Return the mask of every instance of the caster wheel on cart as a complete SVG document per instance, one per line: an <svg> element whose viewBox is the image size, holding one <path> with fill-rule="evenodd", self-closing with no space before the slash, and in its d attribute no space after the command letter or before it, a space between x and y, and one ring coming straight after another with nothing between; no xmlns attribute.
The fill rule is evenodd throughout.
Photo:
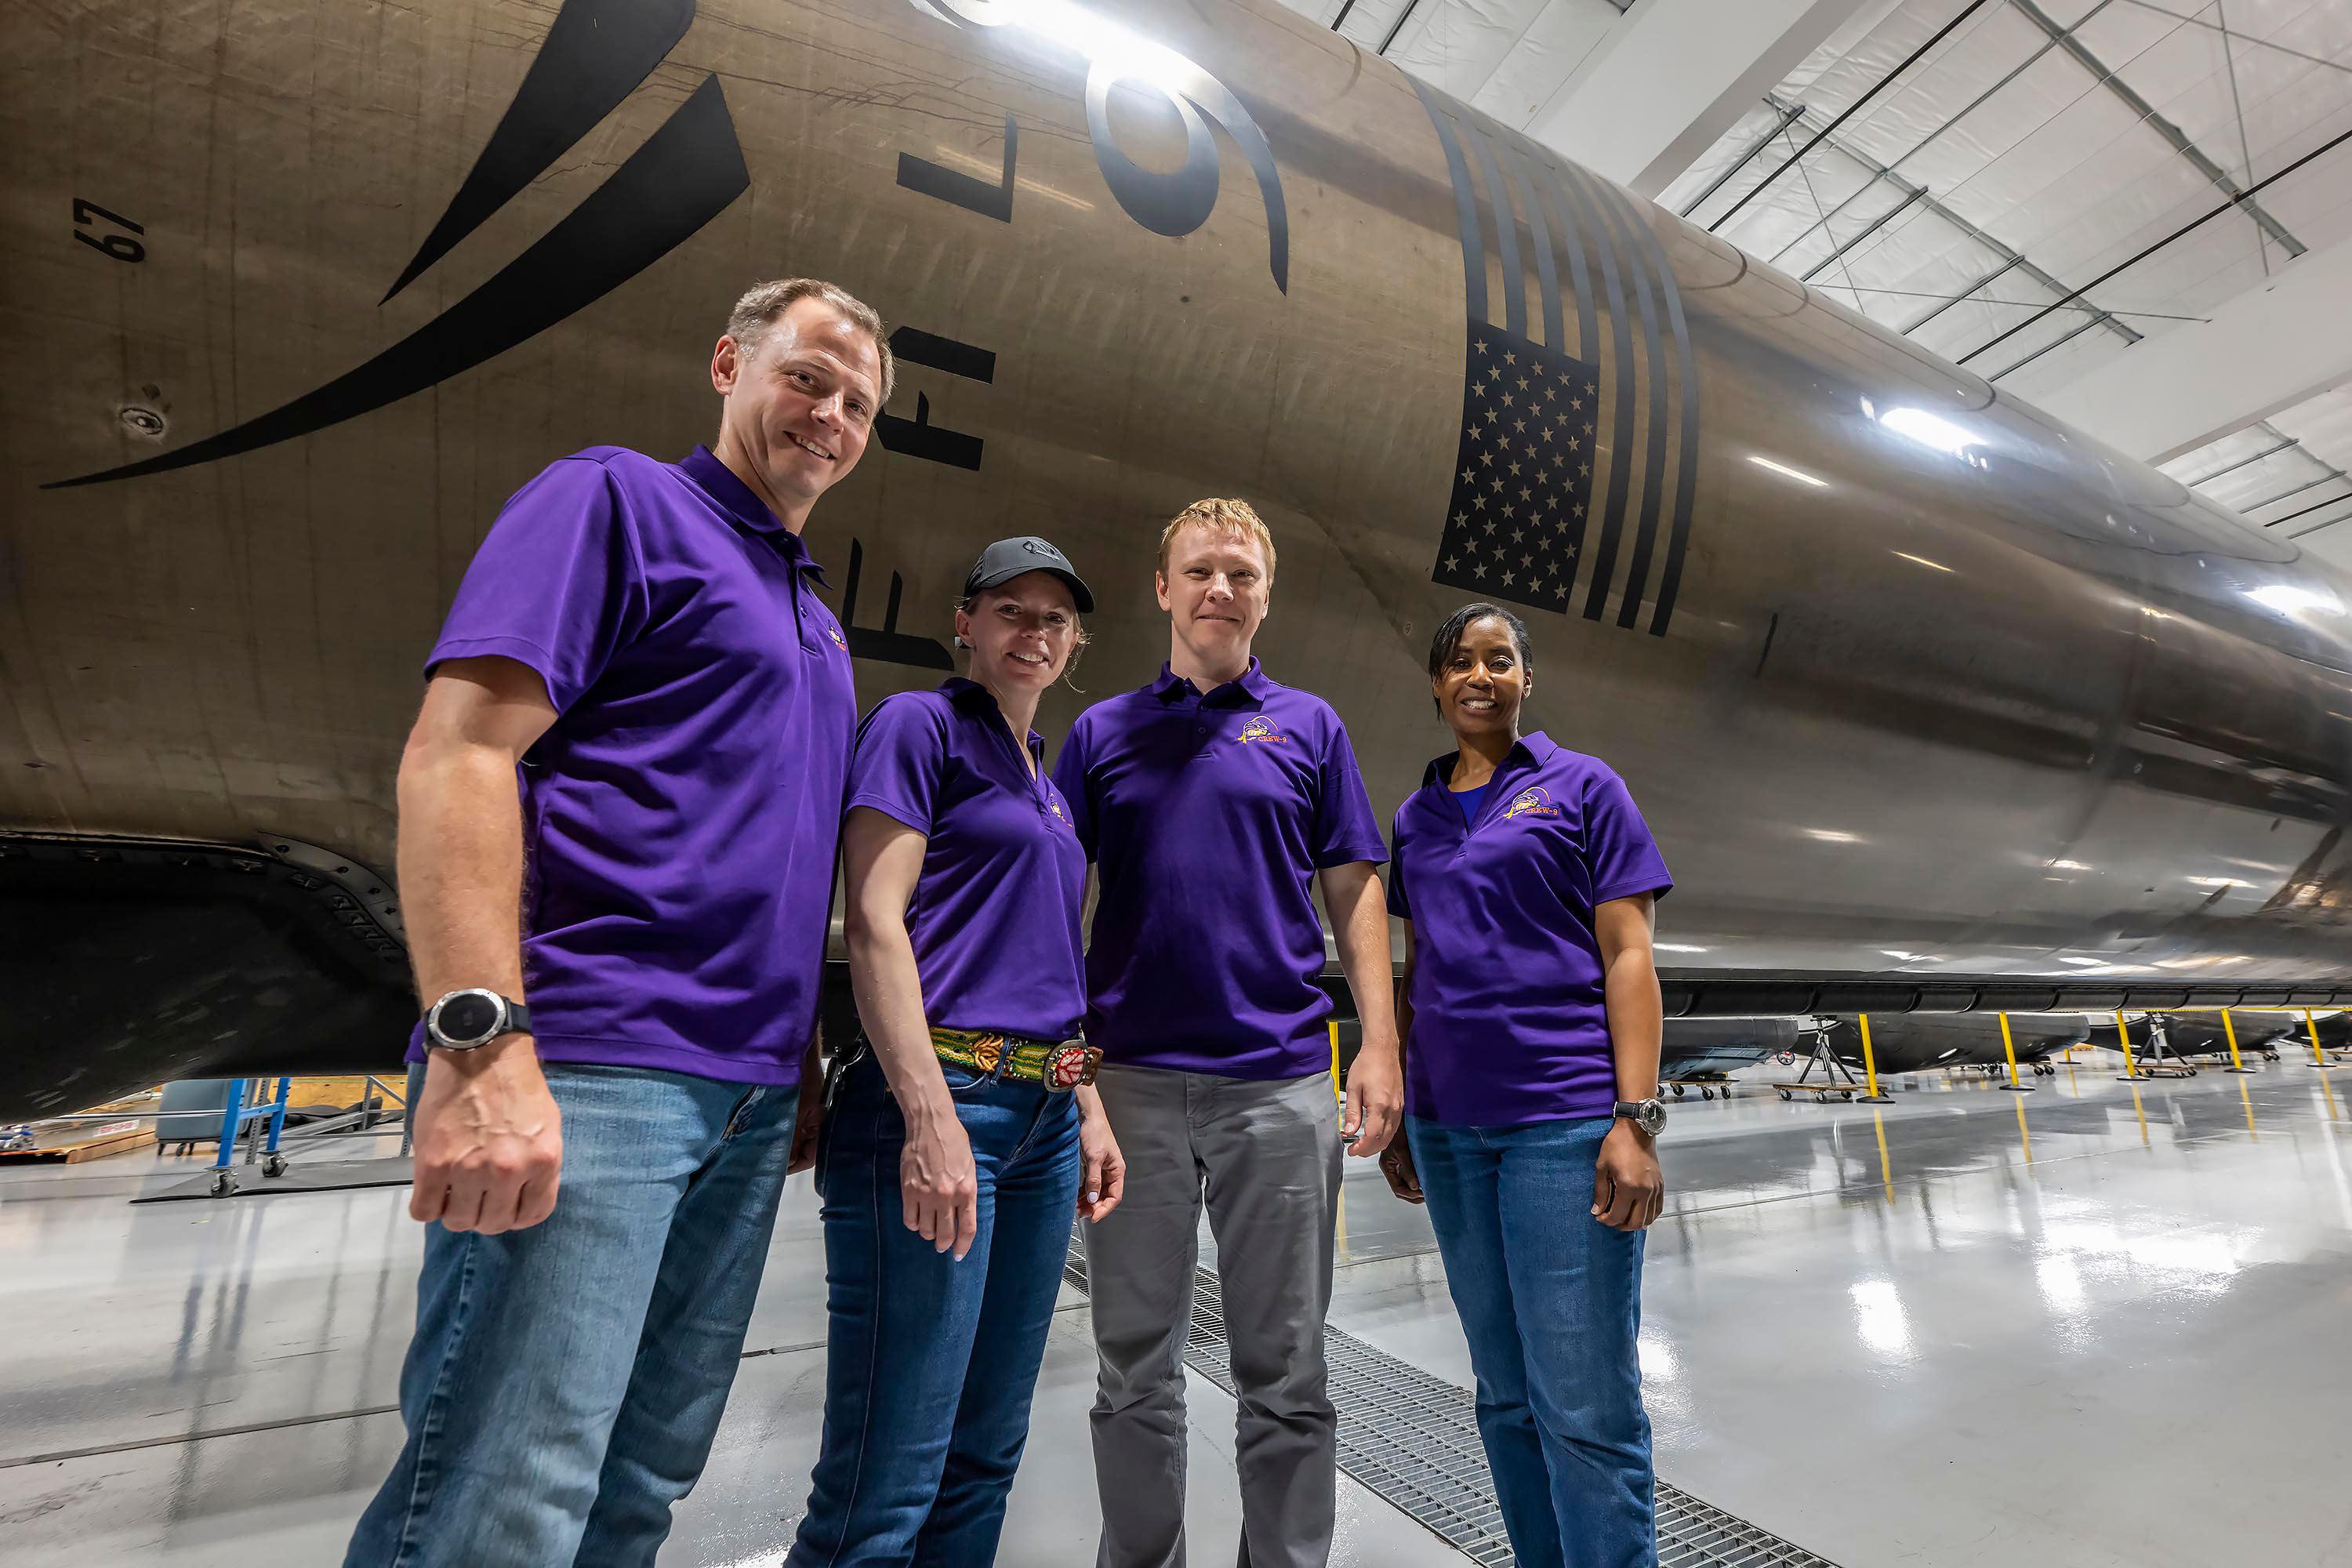
<svg viewBox="0 0 2352 1568"><path fill-rule="evenodd" d="M1673 1097L1677 1100L1685 1098L1685 1090L1684 1086L1678 1084L1671 1086Z"/></svg>
<svg viewBox="0 0 2352 1568"><path fill-rule="evenodd" d="M234 1172L223 1170L214 1173L210 1192L212 1196L222 1197L232 1195L238 1190L238 1184Z"/></svg>
<svg viewBox="0 0 2352 1568"><path fill-rule="evenodd" d="M278 1153L273 1153L267 1156L263 1165L263 1172L266 1176L276 1177L283 1175L287 1168L287 1162L284 1156Z"/></svg>
<svg viewBox="0 0 2352 1568"><path fill-rule="evenodd" d="M1711 1101L1717 1097L1714 1089L1703 1087L1701 1091L1703 1100Z"/></svg>
<svg viewBox="0 0 2352 1568"><path fill-rule="evenodd" d="M1785 1101L1791 1101L1793 1097L1791 1091L1785 1089L1778 1090L1780 1099Z"/></svg>

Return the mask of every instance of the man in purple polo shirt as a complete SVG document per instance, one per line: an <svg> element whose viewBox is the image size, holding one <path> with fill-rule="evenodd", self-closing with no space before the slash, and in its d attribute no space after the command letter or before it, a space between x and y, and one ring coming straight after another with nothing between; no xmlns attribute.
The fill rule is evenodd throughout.
<svg viewBox="0 0 2352 1568"><path fill-rule="evenodd" d="M815 500L856 466L892 383L891 358L876 312L833 284L790 279L757 287L736 304L709 370L724 403L718 442L674 465L607 446L558 460L511 498L477 553L426 666L430 683L399 773L399 874L413 962L429 1012L411 1059L415 1218L427 1223L416 1328L400 1384L407 1441L350 1542L349 1567L649 1563L704 1462L738 1363L783 1181L812 1124L817 986L856 712L850 655L801 535Z"/></svg>
<svg viewBox="0 0 2352 1568"><path fill-rule="evenodd" d="M1098 1563L1108 1568L1181 1563L1186 1441L1182 1367L1203 1198L1216 1241L1237 1415L1244 1568L1312 1568L1328 1561L1335 1517L1335 1415L1327 1393L1322 1327L1330 1292L1343 1136L1358 1156L1378 1153L1395 1131L1402 1104L1387 924L1376 867L1387 855L1343 722L1323 700L1268 679L1250 649L1268 606L1276 555L1270 531L1246 502L1212 499L1185 509L1162 533L1157 589L1171 626L1170 659L1156 681L1081 713L1055 768L1100 881L1087 958L1088 1040L1105 1052L1097 1090L1129 1168L1125 1202L1087 1231L1091 1312L1100 1366L1091 1425L1103 1517ZM1310 889L1318 881L1364 1031L1342 1118L1329 1087L1323 942Z"/></svg>

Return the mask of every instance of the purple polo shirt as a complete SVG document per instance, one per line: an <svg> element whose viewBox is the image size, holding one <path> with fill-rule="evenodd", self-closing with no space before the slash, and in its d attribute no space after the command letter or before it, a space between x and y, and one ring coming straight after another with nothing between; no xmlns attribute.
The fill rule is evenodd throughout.
<svg viewBox="0 0 2352 1568"><path fill-rule="evenodd" d="M1081 919L1087 860L1065 801L1045 770L1043 742L1033 730L1026 740L1035 775L1024 765L994 696L975 682L953 678L935 691L901 693L882 700L859 726L847 805L873 808L928 837L923 863L906 913L929 1024L1059 1042L1077 1035L1086 1011Z"/></svg>
<svg viewBox="0 0 2352 1568"><path fill-rule="evenodd" d="M519 768L526 857L523 965L540 1057L546 1060L661 1068L733 1082L793 1086L813 1031L856 710L851 659L839 623L814 594L823 575L801 541L706 448L671 465L620 447L595 447L557 461L511 497L476 554L425 668L466 656L503 655L539 672L558 716Z"/></svg>
<svg viewBox="0 0 2352 1568"><path fill-rule="evenodd" d="M1605 900L1670 890L1673 882L1657 847L1622 780L1599 759L1565 750L1538 731L1522 738L1496 773L1470 826L1446 786L1455 757L1438 758L1396 815L1389 910L1413 923L1412 1024L1405 1058L1408 1113L1446 1124L1501 1126L1610 1114L1617 1095L1593 910Z"/></svg>
<svg viewBox="0 0 2352 1568"><path fill-rule="evenodd" d="M1088 1040L1118 1063L1265 1081L1328 1071L1330 1053L1323 1026L1331 1005L1316 981L1326 956L1310 887L1316 870L1388 858L1344 723L1323 700L1268 679L1255 658L1242 677L1204 695L1166 668L1152 685L1103 701L1079 715L1057 761L1055 776L1076 816L1081 839L1098 869L1099 890L1087 960Z"/></svg>

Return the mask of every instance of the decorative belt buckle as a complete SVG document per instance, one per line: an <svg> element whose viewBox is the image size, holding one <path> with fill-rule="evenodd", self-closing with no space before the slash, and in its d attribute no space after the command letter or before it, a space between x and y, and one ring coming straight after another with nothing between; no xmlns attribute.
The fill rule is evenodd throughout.
<svg viewBox="0 0 2352 1568"><path fill-rule="evenodd" d="M1069 1092L1083 1082L1087 1058L1087 1047L1076 1042L1066 1042L1049 1048L1045 1059L1042 1079L1045 1088L1051 1092Z"/></svg>

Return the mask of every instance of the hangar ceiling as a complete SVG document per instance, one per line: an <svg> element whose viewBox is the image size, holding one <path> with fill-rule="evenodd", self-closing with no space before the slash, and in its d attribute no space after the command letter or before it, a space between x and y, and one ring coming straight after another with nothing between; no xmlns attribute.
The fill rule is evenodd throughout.
<svg viewBox="0 0 2352 1568"><path fill-rule="evenodd" d="M2162 467L2212 499L2350 566L2352 563L2352 0L1290 0L1297 10L1487 112L1623 181L1841 302ZM1684 114L1702 133L1664 151L1664 132L1630 153L1606 142L1624 102L1656 100ZM1767 70L1738 75L1706 57L1735 26Z"/></svg>

